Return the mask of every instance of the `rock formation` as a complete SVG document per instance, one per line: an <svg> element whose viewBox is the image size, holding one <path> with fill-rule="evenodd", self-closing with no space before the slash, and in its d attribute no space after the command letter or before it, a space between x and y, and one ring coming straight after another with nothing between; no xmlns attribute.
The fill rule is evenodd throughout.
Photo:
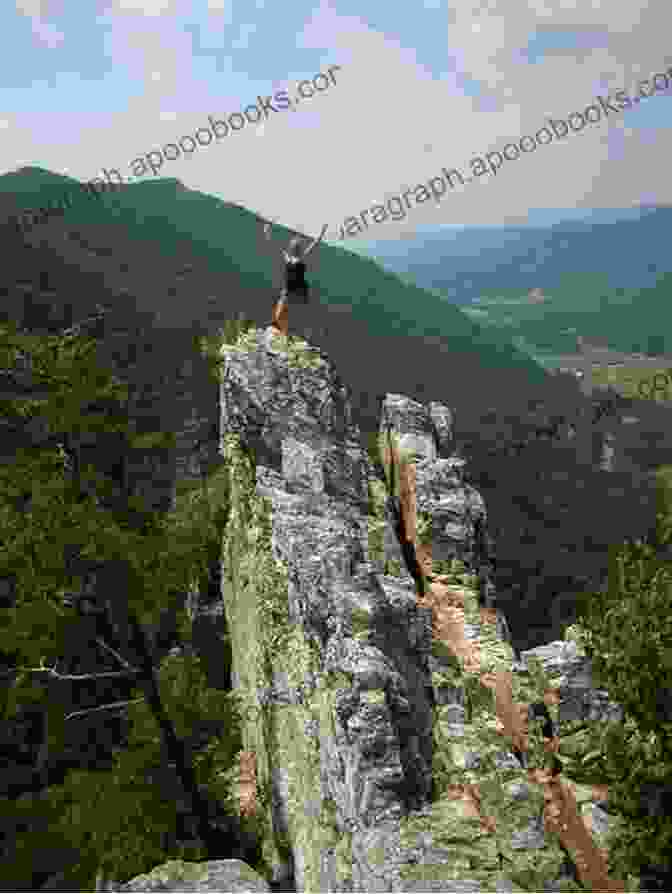
<svg viewBox="0 0 672 894"><path fill-rule="evenodd" d="M253 892L267 892L271 890L262 878L244 863L238 860L222 860L197 863L174 860L157 867L149 873L138 876L122 886L118 886L115 890L127 892L158 891L191 892L231 892L231 894L253 894Z"/></svg>
<svg viewBox="0 0 672 894"><path fill-rule="evenodd" d="M455 455L454 414L440 403L421 404L401 394L382 394L375 450L353 422L348 388L319 349L271 329L250 329L222 347L219 449L226 477L227 521L222 540L221 605L194 606L202 623L223 612L233 648L232 684L244 700L243 743L236 789L241 814L256 821L269 874L266 881L240 861L171 862L109 890L362 891L398 892L537 891L626 891L625 883L608 874L608 836L624 820L610 811L606 787L585 783L585 721L621 717L620 709L591 684L590 662L574 641L559 641L516 655L492 582L493 545L483 498L465 479L465 460ZM527 720L545 705L552 719L539 729Z"/></svg>
<svg viewBox="0 0 672 894"><path fill-rule="evenodd" d="M440 404L424 406L401 395L386 395L381 408L380 463L373 462L351 417L348 390L321 352L302 341L269 330L250 329L222 350L220 450L229 472L231 509L222 545L222 601L232 639L234 684L246 701L243 761L255 769L241 780L241 800L257 815L273 885L289 882L298 891L499 891L580 890L587 880L604 890L626 890L622 883L607 876L603 837L619 818L610 816L604 789L571 783L571 771L581 755L573 738L563 736L563 723L619 709L591 687L589 668L574 643L558 642L515 656L488 576L491 545L483 499L463 478L464 461L453 456L453 414ZM527 704L548 704L558 735L549 740L561 757L563 773L549 782L543 751L526 723Z"/></svg>

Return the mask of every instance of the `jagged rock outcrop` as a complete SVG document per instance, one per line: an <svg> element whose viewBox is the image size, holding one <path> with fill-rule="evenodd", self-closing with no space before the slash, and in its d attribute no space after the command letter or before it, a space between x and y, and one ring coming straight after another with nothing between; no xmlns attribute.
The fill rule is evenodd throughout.
<svg viewBox="0 0 672 894"><path fill-rule="evenodd" d="M240 513L229 522L224 599L233 639L235 683L250 696L264 720L248 727L246 748L256 752L260 788L267 781L275 804L271 823L286 839L298 890L371 889L376 873L365 856L372 827L384 843L386 824L395 824L412 807L427 802L431 783L432 719L431 686L427 662L430 648L429 612L418 607L412 587L403 579L374 575L368 561L368 458L350 421L346 389L319 355L302 345L302 357L291 358L269 331L249 333L246 343L228 354L222 378L222 433L226 435L223 450L232 465L232 488L251 511L251 519ZM250 557L249 523L261 530L264 512L268 520L268 544L259 534L256 544L271 552L265 565L276 564L276 591L264 596L260 579L262 555L255 555L254 574L241 580L241 568ZM276 653L257 656L266 662L266 675L255 666L252 645L259 646L262 636L257 625L267 625L266 643L277 621ZM376 872L389 876L394 870L385 860ZM246 470L252 493L242 495ZM259 605L266 606L266 614L259 617Z"/></svg>
<svg viewBox="0 0 672 894"><path fill-rule="evenodd" d="M243 747L256 758L257 813L265 839L265 856L275 879L292 877L297 891L478 891L580 890L566 837L582 822L576 809L571 832L554 827L547 808L560 798L538 774L538 754L521 761L513 750L514 738L526 753L533 738L515 712L533 702L547 702L557 725L559 712L576 711L577 686L571 681L566 692L551 672L574 667L564 646L550 645L539 657L548 665L545 690L527 670L527 653L517 662L491 588L477 587L489 549L485 509L479 494L463 482L463 462L451 456L452 415L436 403L426 408L398 394L384 397L381 430L407 458L402 490L390 495L364 449L349 412L348 390L319 352L301 340L281 337L271 330L250 330L224 349L221 391L221 451L229 467L231 512L224 538L222 595L232 640L234 684L248 704ZM380 556L394 541L389 497L407 507L417 499L415 519L430 518L431 544L423 553L412 523L405 530L431 585L420 599L413 579L401 563L397 574L383 574ZM603 792L577 790L573 794L601 830L608 825ZM461 560L466 576L435 574L436 557ZM577 858L583 861L593 839L585 830Z"/></svg>
<svg viewBox="0 0 672 894"><path fill-rule="evenodd" d="M175 860L155 867L151 872L135 877L123 885L113 887L109 886L105 889L126 892L172 891L177 892L232 892L232 894L254 894L254 892L267 892L271 890L266 882L246 864L238 860L215 860L198 863Z"/></svg>
<svg viewBox="0 0 672 894"><path fill-rule="evenodd" d="M464 460L445 454L451 442L444 434L440 437L433 420L438 419L441 411L450 412L440 404L433 403L433 411L401 395L388 394L382 406L381 434L384 438L388 425L396 437L399 452L406 451L415 467L415 509L409 507L410 513L427 514L432 524L433 560L439 561L457 558L470 565L474 558L475 531L477 524L485 519L485 506L479 493L464 482ZM443 448L440 455L436 444Z"/></svg>
<svg viewBox="0 0 672 894"><path fill-rule="evenodd" d="M477 574L479 587L485 604L494 608L494 588L492 581L494 545L488 533L485 504L479 492L465 480L465 460L449 452L454 448L453 415L448 408L438 402L430 402L427 407L402 395L388 394L382 404L380 434L384 444L388 430L394 436L399 454L405 454L411 465L410 489L405 514L416 528L419 520L425 521L425 542L431 545L431 563L436 567L457 560ZM509 635L502 627L503 636ZM501 615L502 625L506 622Z"/></svg>

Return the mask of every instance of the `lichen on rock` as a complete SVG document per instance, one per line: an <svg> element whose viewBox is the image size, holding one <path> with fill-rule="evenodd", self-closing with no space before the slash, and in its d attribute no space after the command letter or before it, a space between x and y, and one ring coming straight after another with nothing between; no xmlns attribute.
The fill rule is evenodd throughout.
<svg viewBox="0 0 672 894"><path fill-rule="evenodd" d="M292 872L297 890L512 890L579 890L568 871L566 850L546 819L546 789L528 774L543 769L543 745L536 725L521 726L528 704L548 702L555 726L585 709L568 708L577 686L566 677L583 660L573 644L549 645L515 659L505 619L497 608L490 575L486 509L480 494L464 480L464 459L452 455L455 422L449 408L431 402L427 407L400 394L384 396L379 432L364 440L353 423L348 388L316 348L262 331L248 329L225 354L221 367L221 450L227 461L231 507L224 537L222 596L232 638L234 681L249 703L243 746L256 755L260 818L266 862L276 875ZM423 561L431 587L420 599L398 536L401 529ZM511 735L524 735L529 765L524 766ZM590 815L595 803L585 799L577 809Z"/></svg>
<svg viewBox="0 0 672 894"><path fill-rule="evenodd" d="M216 860L200 862L188 862L180 860L171 860L154 868L151 872L138 876L121 886L117 887L117 891L130 892L172 891L177 892L217 892L226 891L235 894L253 894L253 892L270 892L270 888L263 878L246 864L239 860Z"/></svg>

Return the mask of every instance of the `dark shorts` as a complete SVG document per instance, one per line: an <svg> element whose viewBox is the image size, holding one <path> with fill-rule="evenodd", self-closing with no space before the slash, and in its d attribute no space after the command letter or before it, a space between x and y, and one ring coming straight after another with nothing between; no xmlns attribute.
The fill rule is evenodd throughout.
<svg viewBox="0 0 672 894"><path fill-rule="evenodd" d="M282 293L287 300L294 300L300 303L308 303L309 291L307 284L303 286L285 286Z"/></svg>

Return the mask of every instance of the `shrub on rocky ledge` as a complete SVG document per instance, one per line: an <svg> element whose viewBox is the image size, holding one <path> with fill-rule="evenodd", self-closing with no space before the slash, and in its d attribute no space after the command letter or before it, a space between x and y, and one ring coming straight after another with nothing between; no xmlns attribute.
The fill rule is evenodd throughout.
<svg viewBox="0 0 672 894"><path fill-rule="evenodd" d="M636 874L645 877L653 867L658 876L672 874L672 804L661 810L662 799L672 797L672 791L658 798L661 804L654 804L646 792L657 791L672 777L672 564L661 559L658 549L650 542L638 540L612 550L608 584L601 592L584 596L580 601L578 619L570 634L581 643L592 662L595 682L624 708L626 724L592 725L593 747L601 753L601 768L610 792L610 805L628 817L628 823L619 828L610 845L610 867L616 875ZM660 540L669 528L669 515L660 512L655 540Z"/></svg>

